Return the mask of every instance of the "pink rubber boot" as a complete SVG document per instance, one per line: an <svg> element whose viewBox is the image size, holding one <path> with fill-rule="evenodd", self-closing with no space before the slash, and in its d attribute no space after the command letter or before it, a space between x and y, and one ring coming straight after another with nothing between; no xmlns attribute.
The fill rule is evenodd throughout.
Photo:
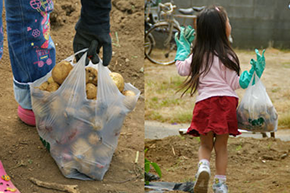
<svg viewBox="0 0 290 193"><path fill-rule="evenodd" d="M21 120L22 121L26 124L31 126L35 126L36 122L35 124L35 116L32 110L25 109L23 108L19 105L18 108L18 115Z"/></svg>
<svg viewBox="0 0 290 193"><path fill-rule="evenodd" d="M2 192L5 193L20 193L20 191L15 187L11 181L9 176L6 173L1 161L0 162L0 191L2 193Z"/></svg>

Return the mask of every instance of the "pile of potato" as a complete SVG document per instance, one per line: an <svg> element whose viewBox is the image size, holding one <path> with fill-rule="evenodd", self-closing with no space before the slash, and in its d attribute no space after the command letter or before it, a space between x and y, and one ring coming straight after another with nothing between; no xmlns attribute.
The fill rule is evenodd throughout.
<svg viewBox="0 0 290 193"><path fill-rule="evenodd" d="M52 70L52 76L48 78L48 80L40 85L39 89L45 91L52 92L56 91L65 80L69 74L73 67L70 62L66 61L61 61L60 63L56 64L54 68ZM87 99L91 99L96 100L97 98L98 72L98 70L92 67L87 67L85 68L86 72L86 91ZM110 76L116 85L120 92L126 96L135 96L135 92L128 90L124 91L124 86L125 84L123 76L121 74L114 72L110 72Z"/></svg>
<svg viewBox="0 0 290 193"><path fill-rule="evenodd" d="M108 168L118 140L124 117L126 116L124 106L132 111L136 103L136 96L134 92L129 90L124 90L124 79L121 74L114 72L109 74L118 89L125 96L117 98L124 100L113 105L109 105L104 102L97 100L98 74L98 70L92 67L86 67L86 97L88 100L83 99L85 95L80 93L79 90L75 90L73 84L69 84L72 79L67 77L74 67L68 61L62 61L54 66L49 78L38 87L33 89L32 95L33 109L36 116L38 133L50 144L50 151L52 156L55 160L63 174L67 177L82 179L86 176L95 179L101 180ZM50 93L57 91L65 81L64 89L57 96ZM77 177L81 173L86 175Z"/></svg>
<svg viewBox="0 0 290 193"><path fill-rule="evenodd" d="M238 126L239 129L244 129L249 131L264 132L271 132L275 131L277 123L278 117L278 116L275 109L273 105L261 106L255 106L254 108L250 108L250 106L242 105L240 105L237 112Z"/></svg>

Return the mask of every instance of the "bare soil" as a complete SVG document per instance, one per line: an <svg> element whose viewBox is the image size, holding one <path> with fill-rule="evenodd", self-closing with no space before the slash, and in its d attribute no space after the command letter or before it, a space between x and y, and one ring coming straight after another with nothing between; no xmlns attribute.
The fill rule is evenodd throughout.
<svg viewBox="0 0 290 193"><path fill-rule="evenodd" d="M264 139L244 138L229 138L228 155L227 183L229 188L229 192L234 193L285 193L290 191L290 159L289 155L290 151L290 142L284 142L279 139L268 138ZM145 140L145 146L148 150L145 156L151 161L156 163L160 166L162 173L161 181L172 182L181 182L192 181L197 170L199 141L197 139L190 136L182 137L174 136L162 139L150 140ZM211 176L209 193L213 192L211 188L215 171L215 154L212 152L211 167Z"/></svg>
<svg viewBox="0 0 290 193"><path fill-rule="evenodd" d="M0 70L0 107L0 123L1 127L0 142L0 159L12 181L22 193L50 193L58 191L41 188L33 184L28 179L32 177L47 182L52 182L56 183L78 185L81 193L110 192L110 193L125 192L143 192L143 184L144 186L142 167L143 169L144 129L144 101L143 94L144 90L143 65L143 22L144 2L140 0L135 1L131 0L112 0L111 23L111 32L114 43L113 50L113 57L109 67L113 71L119 72L124 76L125 82L129 82L141 91L141 96L134 111L127 116L123 126L119 141L118 147L114 155L109 169L105 176L103 181L83 181L65 178L61 173L51 156L42 145L35 127L31 127L24 124L20 121L17 115L17 104L14 98L13 89L13 78L9 58L7 46L7 35L5 35L4 46L4 55L1 61ZM72 43L75 32L74 26L79 17L81 5L79 0L70 0L66 1L54 0L55 9L51 16L51 35L56 47L56 57L58 62L73 54ZM137 165L135 164L136 152L140 152ZM117 33L119 42L117 42L116 35Z"/></svg>

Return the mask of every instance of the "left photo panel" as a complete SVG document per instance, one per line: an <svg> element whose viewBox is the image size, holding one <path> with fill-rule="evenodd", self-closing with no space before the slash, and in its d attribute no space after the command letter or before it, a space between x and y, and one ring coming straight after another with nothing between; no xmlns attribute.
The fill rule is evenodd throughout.
<svg viewBox="0 0 290 193"><path fill-rule="evenodd" d="M117 192L140 193L144 192L144 77L144 0L70 0L66 1L52 0L0 0L0 79L2 83L0 87L0 192L35 193L67 192L96 193Z"/></svg>

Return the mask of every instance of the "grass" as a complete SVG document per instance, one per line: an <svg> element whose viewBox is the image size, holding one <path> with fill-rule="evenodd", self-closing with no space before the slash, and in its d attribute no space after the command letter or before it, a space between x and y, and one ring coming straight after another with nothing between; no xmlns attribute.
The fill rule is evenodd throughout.
<svg viewBox="0 0 290 193"><path fill-rule="evenodd" d="M192 113L195 102L195 97L189 97L189 90L181 99L181 92L176 93L186 78L178 75L175 66L162 66L154 65L149 62L149 64L145 64L145 100L146 98L145 107L145 120L155 120L160 122L175 123L190 123L192 119ZM279 128L290 128L290 90L289 88L290 82L287 77L290 72L289 54L288 50L267 49L265 53L266 61L266 70L261 80L266 87L268 94L271 99L273 104L277 111L279 116ZM241 70L249 70L250 66L249 62L251 58L257 59L254 50L235 50L240 60L241 66ZM241 100L245 91L241 89L237 90L241 102Z"/></svg>
<svg viewBox="0 0 290 193"><path fill-rule="evenodd" d="M145 101L146 99L145 108L146 112L145 113L146 120L154 120L162 122L175 123L183 123L190 122L192 118L192 113L194 101L192 98L188 99L180 98L182 92L176 93L176 92L182 84L185 78L178 75L176 75L154 79L148 75L145 79L146 84L145 91Z"/></svg>
<svg viewBox="0 0 290 193"><path fill-rule="evenodd" d="M145 114L146 120L154 120L162 122L173 123L187 123L191 122L192 118L192 112L180 111L182 112L176 112L176 114L160 113L153 110L154 111L147 111Z"/></svg>
<svg viewBox="0 0 290 193"><path fill-rule="evenodd" d="M282 127L285 126L288 128L289 128L290 124L290 113L289 112L284 114L283 113L280 117L279 115L278 121L278 125Z"/></svg>
<svg viewBox="0 0 290 193"><path fill-rule="evenodd" d="M288 62L282 62L281 65L285 68L290 68L290 63Z"/></svg>

